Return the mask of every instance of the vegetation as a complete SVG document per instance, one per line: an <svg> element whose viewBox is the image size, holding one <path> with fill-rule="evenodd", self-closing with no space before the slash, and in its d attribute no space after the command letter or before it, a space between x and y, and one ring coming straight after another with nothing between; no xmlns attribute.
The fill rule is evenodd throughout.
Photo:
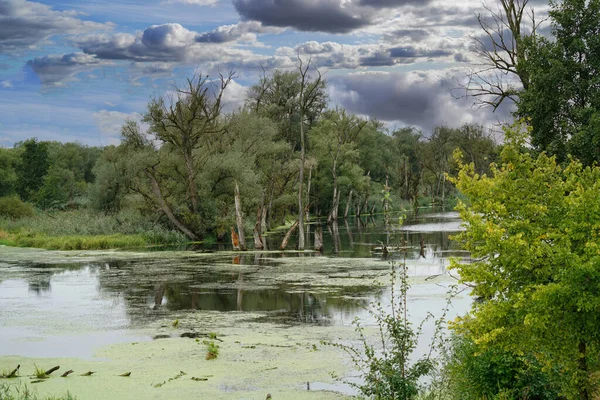
<svg viewBox="0 0 600 400"><path fill-rule="evenodd" d="M598 362L600 299L597 288L600 284L599 249L597 228L600 224L600 167L583 167L582 162L572 159L563 167L555 158L544 153L537 156L523 149L528 132L519 125L506 130L506 143L501 153L501 163L492 167L492 177L477 174L471 165L461 164L456 186L470 199L470 206L460 203L459 209L468 229L457 237L471 253L474 260L468 264L453 263L463 281L473 285L473 295L479 297L470 314L456 321L455 331L484 351L505 354L526 365L526 370L541 368L555 389L568 398L591 399L595 389L600 366Z"/></svg>
<svg viewBox="0 0 600 400"><path fill-rule="evenodd" d="M385 189L389 193L385 208L404 204L443 203L457 192L445 177L456 170L451 151L460 147L482 173L496 156L496 145L481 126L468 125L458 128L438 127L428 134L409 127L389 133L378 121L368 121L341 109L326 110L326 83L309 64L299 64L297 71L281 72L263 76L250 90L247 104L229 114L222 113L221 98L233 76L221 76L217 81L205 76L191 78L171 96L151 98L143 120L149 128L145 132L137 122L129 121L123 126L121 145L102 148L87 147L74 143L42 142L34 138L18 143L11 149L0 149L0 239L4 244L59 249L129 248L159 244L177 244L214 238L221 240L234 228L239 249L247 249L245 232L253 232L255 249L264 248L263 234L290 221L291 230L298 226L298 247L302 249L303 219L326 217L330 223L342 217L384 211L380 193Z"/></svg>
<svg viewBox="0 0 600 400"><path fill-rule="evenodd" d="M25 384L20 384L0 383L0 399L5 400L75 400L78 398L68 392L62 396L48 396L41 398Z"/></svg>
<svg viewBox="0 0 600 400"><path fill-rule="evenodd" d="M207 353L205 359L208 360L216 359L218 356L219 352L219 348L218 344L215 343L214 340L206 340L202 342L206 345L207 349Z"/></svg>

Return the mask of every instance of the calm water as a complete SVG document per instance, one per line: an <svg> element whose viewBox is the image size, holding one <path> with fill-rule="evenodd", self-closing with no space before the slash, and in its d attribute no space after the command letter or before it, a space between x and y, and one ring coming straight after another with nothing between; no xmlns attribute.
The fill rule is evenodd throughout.
<svg viewBox="0 0 600 400"><path fill-rule="evenodd" d="M375 299L390 299L390 288L371 285L372 279L388 271L392 260L401 256L394 253L385 255L378 249L384 244L397 247L404 240L408 242L407 263L410 276L427 277L444 274L450 256L465 256L448 237L461 229L457 213L429 213L407 223L401 228L388 228L381 220L341 221L337 227L324 228L325 254L268 252L239 254L215 252L201 257L194 253L155 253L129 259L121 254L117 259L102 255L93 261L58 262L52 258L53 252L37 252L35 257L24 257L22 261L15 252L0 248L0 355L18 355L34 357L92 357L96 347L118 342L152 340L151 336L135 333L155 321L192 312L212 311L262 314L261 320L295 324L347 325L358 315L369 323L369 316L363 308ZM432 309L442 309L445 304L444 295L452 280L442 284L422 280L411 289L409 304L413 317L418 320ZM469 304L469 299L458 300L453 313L463 312ZM274 234L269 240L273 246L281 240Z"/></svg>

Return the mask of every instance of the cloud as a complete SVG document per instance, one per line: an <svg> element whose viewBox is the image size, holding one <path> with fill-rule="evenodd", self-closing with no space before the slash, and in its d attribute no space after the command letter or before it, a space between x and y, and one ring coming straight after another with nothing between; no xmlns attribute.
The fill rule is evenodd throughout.
<svg viewBox="0 0 600 400"><path fill-rule="evenodd" d="M208 6L212 6L218 3L219 0L169 0L167 1L162 3L173 4L177 4L175 3L191 5Z"/></svg>
<svg viewBox="0 0 600 400"><path fill-rule="evenodd" d="M121 128L126 121L129 120L140 121L142 116L138 113L125 113L117 111L101 110L94 113L93 116L94 121L101 133L103 137L102 141L104 145L117 144L120 142L121 132Z"/></svg>
<svg viewBox="0 0 600 400"><path fill-rule="evenodd" d="M472 107L473 101L469 98L454 98L450 91L458 86L458 82L465 76L458 70L446 70L444 71L425 71L404 73L400 72L359 72L332 78L328 81L331 101L344 107L352 112L389 122L396 122L402 125L416 126L428 133L436 126L447 124L458 125L466 123L480 123L488 126L498 119L502 120L510 118L510 108L505 107L492 114L491 110L477 110Z"/></svg>
<svg viewBox="0 0 600 400"><path fill-rule="evenodd" d="M298 55L310 56L315 66L330 69L352 69L376 66L378 67L412 63L425 59L447 57L454 54L452 49L455 45L446 41L432 44L440 47L429 48L410 46L391 48L384 44L348 45L330 41L321 43L314 41L310 41L300 44L296 48L286 47L277 48L276 54L294 59Z"/></svg>
<svg viewBox="0 0 600 400"><path fill-rule="evenodd" d="M395 41L399 39L406 40L407 38L413 41L417 42L426 39L432 35L432 33L425 29L412 29L397 29L393 31L385 33L384 36L388 41Z"/></svg>
<svg viewBox="0 0 600 400"><path fill-rule="evenodd" d="M55 35L76 34L98 30L105 30L113 28L113 24L103 24L90 21L84 21L78 18L76 12L64 11L54 11L48 5L21 0L0 0L0 53L33 48Z"/></svg>
<svg viewBox="0 0 600 400"><path fill-rule="evenodd" d="M195 39L198 43L223 43L235 41L256 41L256 34L271 33L278 33L283 30L271 27L264 27L260 22L254 21L244 21L236 24L221 26L209 32L198 34Z"/></svg>
<svg viewBox="0 0 600 400"><path fill-rule="evenodd" d="M92 55L80 53L74 53L59 55L50 55L41 57L37 57L27 62L27 66L31 68L38 76L44 86L59 86L68 81L76 79L76 75L82 72L91 70L110 64Z"/></svg>
<svg viewBox="0 0 600 400"><path fill-rule="evenodd" d="M190 49L195 43L196 33L188 30L179 24L174 23L159 25L154 25L147 28L142 32L136 35L125 33L92 35L76 38L73 42L82 49L84 53L91 54L103 59L118 60L149 61L185 61Z"/></svg>
<svg viewBox="0 0 600 400"><path fill-rule="evenodd" d="M316 31L336 33L345 33L368 25L372 23L375 13L372 7L361 7L352 1L343 0L232 0L237 12L245 19L258 21L267 26L290 27L303 31Z"/></svg>
<svg viewBox="0 0 600 400"><path fill-rule="evenodd" d="M424 5L431 2L431 0L360 0L360 4L364 6L368 6L376 8L394 8L410 4L420 5Z"/></svg>

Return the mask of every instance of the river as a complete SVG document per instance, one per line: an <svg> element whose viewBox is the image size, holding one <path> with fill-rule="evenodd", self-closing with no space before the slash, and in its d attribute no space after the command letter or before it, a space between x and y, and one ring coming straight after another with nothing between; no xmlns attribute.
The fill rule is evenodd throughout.
<svg viewBox="0 0 600 400"><path fill-rule="evenodd" d="M0 247L0 368L9 369L12 364L65 363L82 368L92 365L103 371L112 371L118 368L138 371L154 365L153 371L145 371L134 388L113 379L103 382L103 388L115 386L113 398L131 398L132 392L141 398L175 398L189 387L178 387L190 373L170 381L183 367L208 377L202 391L213 398L264 398L266 392L273 393L273 398L337 398L354 393L347 384L331 379L329 372L340 374L350 381L359 377L339 350L319 344L321 340L356 343L352 321L359 317L368 331L376 332L375 322L368 310L370 303L379 302L388 310L392 293L389 273L391 266L406 261L411 287L408 296L410 319L418 325L430 312L439 317L447 304L447 294L456 281L447 271L450 257L469 259L449 237L462 229L457 213L423 211L418 218L408 218L402 226L384 225L382 218L342 221L333 227L324 226L324 252L269 251L240 253L228 250L226 245L217 245L188 251L122 252L66 252ZM98 388L92 390L74 377L71 381L54 379L36 384L40 391L56 393L65 388L82 398L102 398ZM199 361L208 333L217 334L221 350L217 360ZM447 318L467 312L471 300L464 291L452 299ZM430 321L424 325L416 354L426 353L435 325ZM384 254L381 249L385 244L392 249L402 243L409 243L406 252ZM268 237L267 245L275 249L282 235L275 234ZM181 346L194 346L182 353ZM160 347L166 354L157 356ZM292 353L298 362L288 359ZM248 366L259 368L253 373Z"/></svg>

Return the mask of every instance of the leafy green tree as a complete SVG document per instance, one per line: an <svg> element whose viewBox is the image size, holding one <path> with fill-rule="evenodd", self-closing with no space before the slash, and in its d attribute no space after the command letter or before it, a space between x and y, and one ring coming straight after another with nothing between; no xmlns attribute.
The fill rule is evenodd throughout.
<svg viewBox="0 0 600 400"><path fill-rule="evenodd" d="M32 138L16 145L23 148L17 170L18 181L17 188L17 192L22 199L26 201L34 197L36 193L42 185L44 176L47 174L50 164L48 157L48 142L39 142L36 138Z"/></svg>
<svg viewBox="0 0 600 400"><path fill-rule="evenodd" d="M15 149L0 148L0 197L7 196L15 193L16 191L18 181L18 177L16 169L19 161L19 157Z"/></svg>
<svg viewBox="0 0 600 400"><path fill-rule="evenodd" d="M64 209L67 205L73 201L76 196L83 194L86 183L79 184L75 179L75 175L70 170L53 165L49 168L48 173L44 176L42 185L34 197L36 204L43 209Z"/></svg>
<svg viewBox="0 0 600 400"><path fill-rule="evenodd" d="M467 229L457 237L471 253L473 261L468 263L453 262L452 268L458 269L462 281L473 285L472 294L481 300L474 303L469 315L458 320L455 329L474 340L478 345L499 347L514 355L531 354L547 373L557 372L552 378L562 395L571 399L591 399L599 369L600 323L600 243L597 236L600 223L600 167L585 167L575 159L561 166L556 159L543 153L538 156L523 150L528 132L518 126L506 130L506 143L500 155L499 165L493 165L489 176L476 174L473 164L460 164L460 172L455 182L459 190L469 198L470 206L460 203L459 209Z"/></svg>
<svg viewBox="0 0 600 400"><path fill-rule="evenodd" d="M347 178L351 181L350 176L355 175L362 176L363 172L358 163L357 139L368 122L353 115L349 115L343 110L331 110L324 113L317 125L310 132L314 150L317 155L320 170L324 170L327 178L324 182L331 182L332 199L329 208L328 223L337 219L341 196L340 183L340 178ZM353 170L358 167L358 171Z"/></svg>
<svg viewBox="0 0 600 400"><path fill-rule="evenodd" d="M552 24L552 40L541 37L529 43L527 69L531 84L521 93L518 103L518 115L529 118L532 128L532 143L537 149L556 155L559 161L566 161L567 154L571 154L587 165L600 161L600 88L597 81L600 74L600 0L566 0L561 2L553 3L550 13Z"/></svg>

